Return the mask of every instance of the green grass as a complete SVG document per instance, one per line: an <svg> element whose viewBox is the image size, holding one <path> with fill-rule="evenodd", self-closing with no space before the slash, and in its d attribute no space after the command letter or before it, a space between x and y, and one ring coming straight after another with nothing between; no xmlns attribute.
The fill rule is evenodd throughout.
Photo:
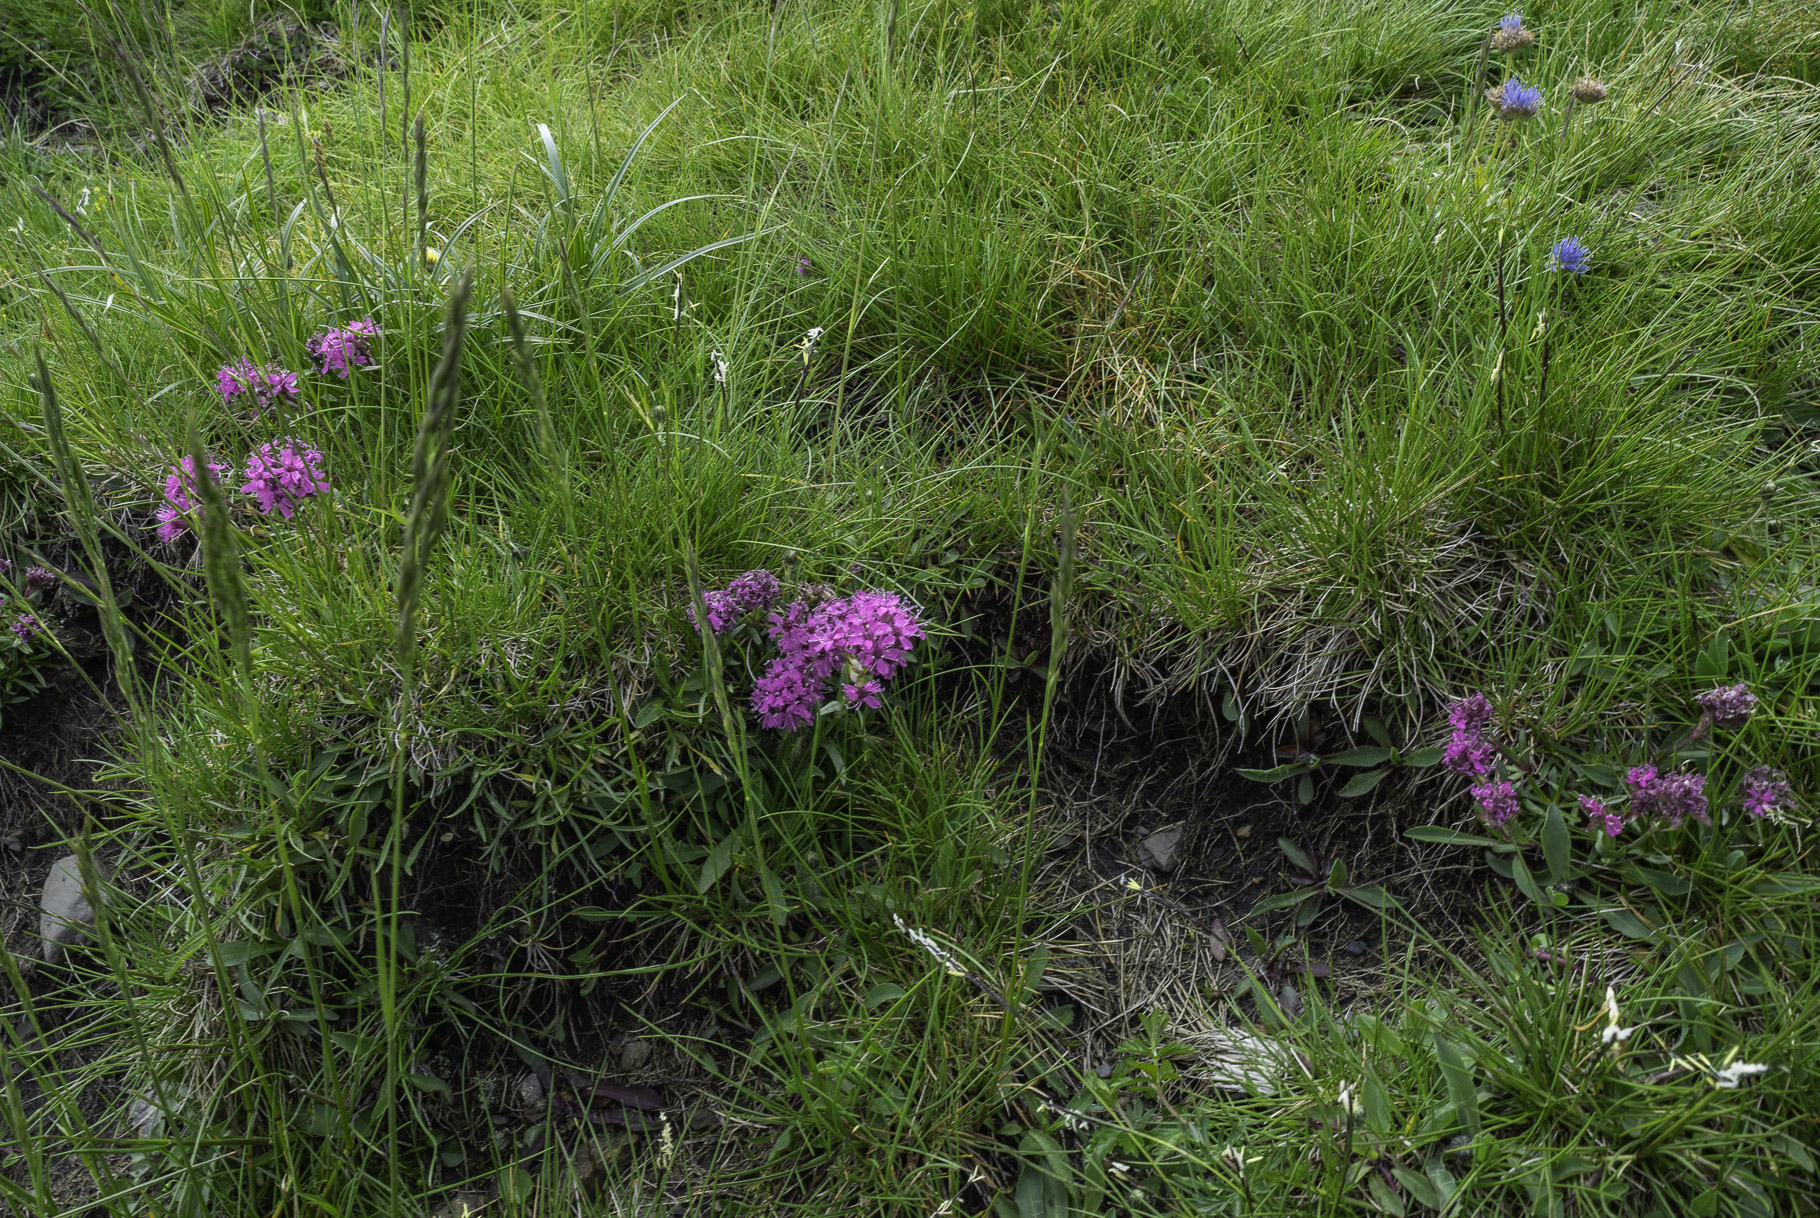
<svg viewBox="0 0 1820 1218"><path fill-rule="evenodd" d="M1811 859L1795 825L1651 844L1615 862L1582 834L1566 913L1485 872L1498 909L1463 936L1406 890L1392 938L1413 945L1368 1003L1332 1010L1312 984L1299 1016L1232 972L1189 976L1165 1003L1085 928L1152 905L1132 888L1080 895L1042 869L1057 811L1042 766L1056 702L1204 709L1202 732L1253 751L1313 711L1363 742L1368 713L1399 743L1433 741L1446 698L1484 687L1566 797L1601 762L1634 762L1714 679L1749 680L1766 701L1752 728L1702 760L1719 784L1763 761L1812 791L1819 662L1811 537L1820 247L1820 48L1799 5L1550 5L1525 15L1544 37L1514 65L1552 104L1534 124L1500 124L1469 83L1492 9L1159 1L1142 3L481 6L420 14L411 31L340 13L347 81L211 117L183 109L179 63L95 100L96 140L69 151L14 135L1 153L0 369L7 553L156 572L160 603L102 616L133 636L142 678L89 823L56 813L115 865L94 979L18 995L5 1104L19 1156L0 1191L22 1213L430 1212L457 1188L495 1189L504 1212L614 1212L1155 1213L1797 1213L1814 1186ZM719 669L683 617L691 592L762 565L793 581L893 588L923 605L935 637L887 710L784 740L739 713L760 654L730 641ZM727 1120L678 1141L565 1118L490 1120L515 1072L591 1052L598 1021L649 1024L674 1095L701 1093ZM192 435L220 459L289 433L321 449L334 490L288 521L237 514L197 562L150 531L165 474ZM306 379L304 409L284 419L221 408L213 371L241 355L303 369L311 333L370 314L382 330L370 372ZM1286 1047L1268 1094L1210 1085L1201 1030L1249 1021ZM1246 976L1309 947L1307 905L1252 917ZM473 276L453 413L431 411L448 296ZM1605 984L1650 1020L1618 1056L1597 1042ZM154 1138L122 1145L119 1119L136 1095L169 1108ZM30 371L41 347L70 441L56 453ZM1734 1092L1705 1081L1731 1050L1780 1068ZM1594 251L1583 279L1549 271L1548 249L1573 233ZM1612 93L1564 125L1558 100L1586 72ZM1648 899L1657 922L1627 947L1607 912ZM71 589L47 613L57 639L89 619ZM26 1008L62 1026L57 1054L30 1047ZM1556 973L1533 956L1532 931L1587 967ZM960 954L959 976L914 943L894 919ZM1672 902L1635 870L1686 879ZM148 142L145 102L176 117Z"/></svg>

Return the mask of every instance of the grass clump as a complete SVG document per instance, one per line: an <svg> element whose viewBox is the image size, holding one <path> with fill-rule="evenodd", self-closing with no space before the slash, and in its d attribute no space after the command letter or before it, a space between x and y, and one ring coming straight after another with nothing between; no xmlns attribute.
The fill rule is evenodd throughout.
<svg viewBox="0 0 1820 1218"><path fill-rule="evenodd" d="M1779 1213L1812 1195L1813 868L1804 839L1817 666L1811 544L1816 228L1812 57L1789 7L1635 14L1564 2L1506 29L1489 10L1158 1L1140 4L487 7L385 19L328 13L356 47L339 78L264 92L258 107L176 105L191 63L151 59L106 129L67 155L15 138L0 191L0 397L10 554L60 573L33 610L120 716L106 770L61 785L45 834L88 859L96 929L66 972L9 965L14 997L1 1196L24 1212L652 1209L981 1213ZM1195 851L1228 830L1252 900L1141 848L1174 786L1195 784L1154 728L1184 714L1210 754L1265 782L1186 817ZM1702 776L1704 823L1606 833L1577 797L1644 811L1643 764ZM1157 761L1138 782L1069 799L1062 778L1092 728ZM1476 688L1497 705L1496 747L1443 749L1437 711ZM1683 723L1694 694L1741 681L1761 703L1742 733ZM1741 812L1732 793L1764 765L1786 776L1771 818ZM1280 853L1245 854L1254 820L1280 826Z"/></svg>

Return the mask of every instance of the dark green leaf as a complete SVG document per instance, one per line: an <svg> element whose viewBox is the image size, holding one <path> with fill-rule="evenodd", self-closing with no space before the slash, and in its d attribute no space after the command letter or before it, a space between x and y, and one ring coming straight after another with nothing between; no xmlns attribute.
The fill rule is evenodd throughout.
<svg viewBox="0 0 1820 1218"><path fill-rule="evenodd" d="M1375 766L1391 758L1393 750L1387 747L1369 746L1361 746L1348 749L1341 752L1320 756L1320 763L1327 764L1357 766Z"/></svg>
<svg viewBox="0 0 1820 1218"><path fill-rule="evenodd" d="M1401 755L1400 761L1402 765L1418 768L1427 768L1436 765L1443 759L1444 751L1441 747L1428 747L1410 751Z"/></svg>
<svg viewBox="0 0 1820 1218"><path fill-rule="evenodd" d="M1476 1134L1479 1128L1480 1119L1476 1092L1471 1074L1457 1050L1437 1029L1433 1034L1437 1060L1447 1086L1458 1119L1467 1133Z"/></svg>
<svg viewBox="0 0 1820 1218"><path fill-rule="evenodd" d="M1447 845L1480 846L1505 851L1517 849L1510 843L1470 834L1440 826L1418 826L1405 830L1405 836L1413 840Z"/></svg>
<svg viewBox="0 0 1820 1218"><path fill-rule="evenodd" d="M1337 891L1337 895L1359 903L1375 910L1381 910L1399 907L1399 902L1380 885L1364 885Z"/></svg>
<svg viewBox="0 0 1820 1218"><path fill-rule="evenodd" d="M1306 773L1307 763L1298 761L1266 769L1236 768L1236 774L1251 780L1266 783L1273 783L1284 780L1297 774Z"/></svg>
<svg viewBox="0 0 1820 1218"><path fill-rule="evenodd" d="M1376 787L1390 771L1386 767L1364 772L1356 775L1342 787L1338 793L1340 797L1351 798L1366 794Z"/></svg>
<svg viewBox="0 0 1820 1218"><path fill-rule="evenodd" d="M1315 875L1315 869L1308 855L1293 841L1285 837L1279 837L1277 841L1280 849L1301 871L1310 876Z"/></svg>
<svg viewBox="0 0 1820 1218"><path fill-rule="evenodd" d="M1349 881L1349 872L1343 860L1336 859L1330 868L1327 880L1329 886L1335 888L1345 887Z"/></svg>
<svg viewBox="0 0 1820 1218"><path fill-rule="evenodd" d="M735 829L713 847L701 868L697 881L697 893L704 893L716 883L729 868L741 844L740 830Z"/></svg>
<svg viewBox="0 0 1820 1218"><path fill-rule="evenodd" d="M1629 910L1619 907L1611 907L1600 911L1603 918L1612 929L1627 937L1644 941L1652 941L1656 933L1645 923Z"/></svg>
<svg viewBox="0 0 1820 1218"><path fill-rule="evenodd" d="M1542 847L1549 871L1549 881L1554 884L1562 884L1571 878L1572 871L1569 833L1558 805L1550 805L1542 832Z"/></svg>

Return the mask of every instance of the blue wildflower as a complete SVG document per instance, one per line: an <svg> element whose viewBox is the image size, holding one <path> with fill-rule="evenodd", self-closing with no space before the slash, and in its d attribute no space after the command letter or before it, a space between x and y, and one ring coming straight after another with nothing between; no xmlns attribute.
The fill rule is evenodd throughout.
<svg viewBox="0 0 1820 1218"><path fill-rule="evenodd" d="M1538 87L1523 84L1518 77L1512 77L1503 84L1487 91L1487 97L1497 109L1501 117L1507 120L1520 121L1534 118L1540 110L1542 99L1542 90Z"/></svg>
<svg viewBox="0 0 1820 1218"><path fill-rule="evenodd" d="M1589 268L1590 251L1578 237L1568 236L1557 242L1551 249L1551 263L1554 269L1563 270L1576 275L1584 275Z"/></svg>

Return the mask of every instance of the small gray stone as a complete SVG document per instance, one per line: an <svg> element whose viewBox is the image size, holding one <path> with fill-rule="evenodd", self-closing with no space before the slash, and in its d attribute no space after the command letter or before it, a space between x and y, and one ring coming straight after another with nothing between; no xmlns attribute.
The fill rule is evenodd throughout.
<svg viewBox="0 0 1820 1218"><path fill-rule="evenodd" d="M1345 945L1343 949L1347 954L1357 957L1363 955L1367 950L1367 944L1362 940L1354 940Z"/></svg>
<svg viewBox="0 0 1820 1218"><path fill-rule="evenodd" d="M1141 840L1138 845L1139 860L1146 867L1161 874L1167 874L1173 871L1180 861L1181 848L1185 832L1181 826L1171 826L1155 831Z"/></svg>
<svg viewBox="0 0 1820 1218"><path fill-rule="evenodd" d="M652 1057L653 1048L649 1040L635 1039L626 1042L620 1050L619 1065L621 1071L629 1073L639 1070L646 1066Z"/></svg>
<svg viewBox="0 0 1820 1218"><path fill-rule="evenodd" d="M55 861L47 875L41 897L40 933L44 959L53 965L62 959L66 946L86 941L88 927L92 926L95 912L83 894L80 865L76 855L69 855ZM106 870L98 861L95 866L98 878L105 878Z"/></svg>
<svg viewBox="0 0 1820 1218"><path fill-rule="evenodd" d="M543 1085L535 1073L527 1074L520 1079L516 1087L516 1096L521 1106L528 1109L542 1107L544 1092Z"/></svg>
<svg viewBox="0 0 1820 1218"><path fill-rule="evenodd" d="M138 1138L150 1138L156 1136L163 1126L164 1114L159 1108L142 1096L134 1096L129 1109L128 1119Z"/></svg>
<svg viewBox="0 0 1820 1218"><path fill-rule="evenodd" d="M24 844L20 835L15 833L5 835L3 841L5 847L15 853L22 852L24 848Z"/></svg>

